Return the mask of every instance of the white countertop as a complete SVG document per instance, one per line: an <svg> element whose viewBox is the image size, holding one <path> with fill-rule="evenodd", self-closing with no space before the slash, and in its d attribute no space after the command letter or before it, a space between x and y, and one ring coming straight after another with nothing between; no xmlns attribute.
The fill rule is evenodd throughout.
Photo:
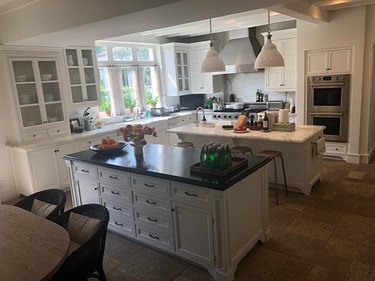
<svg viewBox="0 0 375 281"><path fill-rule="evenodd" d="M116 133L120 128L124 127L129 124L133 125L138 124L146 125L152 123L160 121L167 121L171 119L176 118L180 116L185 116L190 114L195 111L180 111L172 114L168 116L158 117L153 117L124 122L115 123L106 125L99 129L89 131L85 131L81 133L73 133L67 136L56 138L47 138L43 140L33 143L16 145L9 145L9 146L27 150L31 150L36 149L43 147L63 144L82 140L92 138L99 137L113 133Z"/></svg>
<svg viewBox="0 0 375 281"><path fill-rule="evenodd" d="M178 127L167 130L167 132L181 134L195 135L206 136L221 137L238 138L245 138L259 140L263 140L277 142L304 143L320 132L326 127L322 126L318 126L308 125L296 126L296 130L292 132L270 131L272 132L251 131L247 133L236 133L232 130L226 130L222 129L221 124L217 124L213 127L196 126L196 124L188 124L183 126Z"/></svg>

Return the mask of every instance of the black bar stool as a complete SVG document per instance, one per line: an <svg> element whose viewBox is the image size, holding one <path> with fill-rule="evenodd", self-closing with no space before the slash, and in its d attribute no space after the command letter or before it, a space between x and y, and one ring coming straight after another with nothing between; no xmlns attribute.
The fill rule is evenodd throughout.
<svg viewBox="0 0 375 281"><path fill-rule="evenodd" d="M274 162L274 166L275 182L275 188L276 202L277 206L279 204L278 197L278 190L277 171L277 167L276 158L280 158L281 160L282 167L284 180L286 195L287 197L288 195L288 191L286 177L284 162L282 154L282 152L275 150L264 150L257 153L255 154L258 156L262 156L271 158Z"/></svg>

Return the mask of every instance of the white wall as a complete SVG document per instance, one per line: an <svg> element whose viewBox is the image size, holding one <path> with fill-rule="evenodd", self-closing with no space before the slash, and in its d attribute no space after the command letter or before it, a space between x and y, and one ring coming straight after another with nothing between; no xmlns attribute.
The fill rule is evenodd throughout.
<svg viewBox="0 0 375 281"><path fill-rule="evenodd" d="M361 122L361 140L360 151L363 156L364 154L363 161L366 163L374 152L375 148L375 73L375 4L368 6L366 17L366 35L364 59L363 89L362 111Z"/></svg>
<svg viewBox="0 0 375 281"><path fill-rule="evenodd" d="M360 154L360 130L366 129L361 127L362 85L363 87L363 71L365 32L366 6L339 10L330 12L330 23L314 25L300 20L297 21L297 89L298 96L297 99L297 113L298 123L303 123L305 114L305 52L311 50L341 47L353 47L352 80L351 87L349 136L348 147L349 161L354 162L359 162Z"/></svg>

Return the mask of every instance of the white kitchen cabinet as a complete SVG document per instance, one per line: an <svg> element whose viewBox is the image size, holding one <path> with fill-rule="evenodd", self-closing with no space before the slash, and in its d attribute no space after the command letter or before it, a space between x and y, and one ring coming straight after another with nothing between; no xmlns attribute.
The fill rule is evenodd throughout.
<svg viewBox="0 0 375 281"><path fill-rule="evenodd" d="M190 51L190 58L191 80L191 93L195 93L199 94L206 93L213 93L221 91L223 86L222 75L213 75L210 73L202 73L201 68L203 61L207 53L210 48L209 45L209 41L204 41L206 42L193 43L189 45Z"/></svg>
<svg viewBox="0 0 375 281"><path fill-rule="evenodd" d="M34 141L46 137L52 137L70 134L68 127L64 105L64 99L61 84L61 76L59 72L59 64L58 57L40 57L36 58L30 57L27 58L11 57L8 59L10 70L17 115L21 132L21 138L23 142Z"/></svg>
<svg viewBox="0 0 375 281"><path fill-rule="evenodd" d="M308 51L306 55L307 71L306 69L307 75L331 74L335 74L350 73L351 71L352 50L349 48L337 48L339 49L319 50Z"/></svg>
<svg viewBox="0 0 375 281"><path fill-rule="evenodd" d="M296 29L287 29L289 30L273 31L272 42L274 43L284 59L285 67L274 67L266 68L265 73L265 91L295 91L296 87L296 71L297 63L296 59L297 55L297 48Z"/></svg>
<svg viewBox="0 0 375 281"><path fill-rule="evenodd" d="M64 155L78 152L79 148L77 143L69 143L55 146L49 146L44 148L32 150L30 151L19 148L12 148L11 150L13 161L13 169L16 176L16 183L18 191L22 194L29 195L41 190L53 188L66 188L69 184L68 171L67 173L66 165L63 159Z"/></svg>
<svg viewBox="0 0 375 281"><path fill-rule="evenodd" d="M88 47L86 48L65 48L65 56L70 94L70 101L72 105L76 105L81 107L94 106L99 106L101 102L100 96L98 72L96 61L95 52L93 48Z"/></svg>
<svg viewBox="0 0 375 281"><path fill-rule="evenodd" d="M73 198L79 198L72 203L76 206L97 200L102 202L108 208L110 215L109 230L181 257L204 266L216 280L234 281L234 273L238 264L258 241L266 241L269 230L267 225L268 211L268 186L266 176L266 167L261 168L224 191L163 179L110 169L80 161L71 160L66 162L71 173L71 183ZM98 181L94 175L103 174ZM98 184L103 188L100 193L97 188ZM87 173L79 173L83 169Z"/></svg>
<svg viewBox="0 0 375 281"><path fill-rule="evenodd" d="M194 113L186 115L183 116L179 116L175 118L172 118L168 120L168 129L170 129L194 122ZM169 145L173 145L181 141L175 133L168 133L168 143Z"/></svg>
<svg viewBox="0 0 375 281"><path fill-rule="evenodd" d="M176 202L172 202L174 234L176 253L181 256L197 262L201 264L213 264L214 260L213 248L212 221L211 211L206 209L201 209L196 207L183 204Z"/></svg>
<svg viewBox="0 0 375 281"><path fill-rule="evenodd" d="M95 204L101 204L100 193L99 185L97 181L88 180L84 178L79 178L75 180L76 190L76 196L80 199L78 199L81 205L94 203Z"/></svg>
<svg viewBox="0 0 375 281"><path fill-rule="evenodd" d="M187 94L191 93L191 89L189 58L189 45L181 43L169 43L161 45L162 51L162 60L164 69L163 72L165 95L170 96L177 96L183 94Z"/></svg>

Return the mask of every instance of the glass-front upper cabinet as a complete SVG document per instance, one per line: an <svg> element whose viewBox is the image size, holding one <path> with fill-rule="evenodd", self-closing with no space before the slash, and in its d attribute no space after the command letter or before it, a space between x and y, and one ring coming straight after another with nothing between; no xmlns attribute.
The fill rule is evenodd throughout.
<svg viewBox="0 0 375 281"><path fill-rule="evenodd" d="M20 59L16 59L10 59L10 63L12 70L14 80L16 97L22 127L25 128L35 126L60 122L65 120L63 104L61 93L61 88L57 68L57 59Z"/></svg>
<svg viewBox="0 0 375 281"><path fill-rule="evenodd" d="M190 85L189 70L189 66L188 53L186 52L182 52L178 51L177 53L176 51L176 67L177 77L178 91L182 93L190 91Z"/></svg>
<svg viewBox="0 0 375 281"><path fill-rule="evenodd" d="M96 63L94 55L95 54L92 48L66 48L65 51L66 63L68 70L68 80L70 85L71 99L71 103L73 104L82 106L85 105L95 106L100 104L100 99L98 82L97 71Z"/></svg>

